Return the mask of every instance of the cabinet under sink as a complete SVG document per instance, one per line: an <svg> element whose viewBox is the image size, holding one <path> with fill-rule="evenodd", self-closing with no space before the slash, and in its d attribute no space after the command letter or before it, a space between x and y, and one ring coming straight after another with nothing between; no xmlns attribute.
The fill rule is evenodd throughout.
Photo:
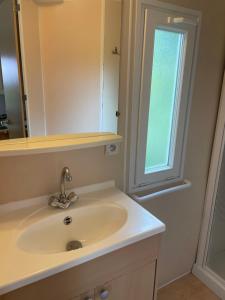
<svg viewBox="0 0 225 300"><path fill-rule="evenodd" d="M156 270L161 234L141 241L100 257L70 269L39 281L16 290L0 296L0 300L62 300L123 300L127 299L132 300L151 300L155 299L156 288L155 284L156 280Z"/></svg>

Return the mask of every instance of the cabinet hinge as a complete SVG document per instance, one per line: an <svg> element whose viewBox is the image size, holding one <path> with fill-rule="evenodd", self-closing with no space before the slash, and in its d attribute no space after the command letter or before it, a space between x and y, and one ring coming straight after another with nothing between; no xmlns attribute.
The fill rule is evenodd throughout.
<svg viewBox="0 0 225 300"><path fill-rule="evenodd" d="M17 1L16 4L15 8L17 13L20 12L20 5Z"/></svg>
<svg viewBox="0 0 225 300"><path fill-rule="evenodd" d="M27 95L25 93L22 97L22 98L25 103L28 99Z"/></svg>
<svg viewBox="0 0 225 300"><path fill-rule="evenodd" d="M120 116L120 112L118 111L116 111L116 117L119 117Z"/></svg>

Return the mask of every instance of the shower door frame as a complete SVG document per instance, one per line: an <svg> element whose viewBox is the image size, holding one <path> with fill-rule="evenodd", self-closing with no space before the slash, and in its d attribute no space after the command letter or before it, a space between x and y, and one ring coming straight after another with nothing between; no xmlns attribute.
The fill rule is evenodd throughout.
<svg viewBox="0 0 225 300"><path fill-rule="evenodd" d="M215 139L214 139L208 179L205 198L205 205L203 217L197 256L196 262L193 267L193 273L210 288L220 297L225 300L225 280L218 275L207 266L207 255L209 247L210 237L212 226L214 213L214 209L216 200L216 196L218 185L220 172L223 156L225 149L225 73L224 78L220 103L219 108L216 128L215 133Z"/></svg>

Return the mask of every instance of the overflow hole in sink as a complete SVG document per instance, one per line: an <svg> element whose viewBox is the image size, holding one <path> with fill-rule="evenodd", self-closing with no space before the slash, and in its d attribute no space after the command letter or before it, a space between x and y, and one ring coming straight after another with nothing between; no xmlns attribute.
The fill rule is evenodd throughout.
<svg viewBox="0 0 225 300"><path fill-rule="evenodd" d="M72 223L72 217L68 216L66 217L65 217L63 221L65 225L68 225Z"/></svg>
<svg viewBox="0 0 225 300"><path fill-rule="evenodd" d="M79 249L83 247L82 243L80 241L76 240L72 241L69 241L66 245L66 251L70 251Z"/></svg>

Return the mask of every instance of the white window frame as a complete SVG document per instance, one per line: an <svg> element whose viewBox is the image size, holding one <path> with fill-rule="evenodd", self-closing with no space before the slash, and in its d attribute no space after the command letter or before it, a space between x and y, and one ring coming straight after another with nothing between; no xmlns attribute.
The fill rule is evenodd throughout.
<svg viewBox="0 0 225 300"><path fill-rule="evenodd" d="M130 193L153 188L174 183L183 179L185 151L185 147L187 138L187 132L192 94L199 35L201 18L200 12L176 6L153 0L136 0L136 4L134 20L133 55L133 61L131 111L130 126L131 132L130 141L129 174L128 191ZM170 31L180 32L184 34L182 50L184 51L182 54L183 67L179 69L182 80L176 92L175 117L173 120L173 128L177 129L172 133L172 138L174 147L170 148L171 154L170 167L168 167L152 173L145 174L145 165L147 136L150 92L154 44L154 33L156 29L167 29Z"/></svg>

